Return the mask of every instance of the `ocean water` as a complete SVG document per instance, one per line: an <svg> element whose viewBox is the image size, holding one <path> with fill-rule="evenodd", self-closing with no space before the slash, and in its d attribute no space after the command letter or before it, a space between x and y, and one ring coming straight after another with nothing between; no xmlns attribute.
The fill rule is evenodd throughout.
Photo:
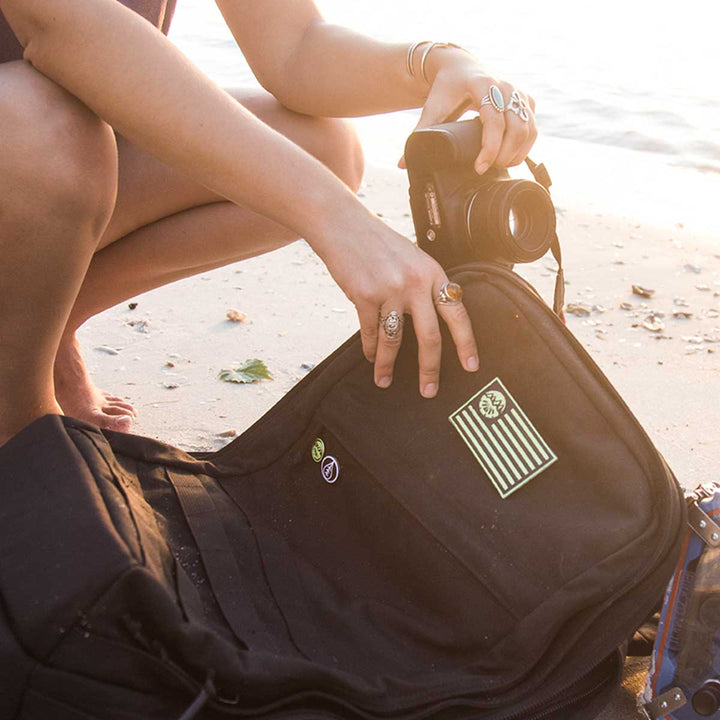
<svg viewBox="0 0 720 720"><path fill-rule="evenodd" d="M601 4L562 0L505 0L488 4L475 0L445 0L441 3L424 0L317 0L317 5L329 21L343 24L383 40L411 42L420 39L451 40L474 52L493 73L509 80L533 96L537 103L537 119L542 134L602 146L610 146L663 156L668 163L711 173L720 173L720 5L712 0L685 0L682 4L643 0L604 0ZM193 61L222 86L254 84L253 77L212 0L180 0L170 36ZM407 111L358 122L369 161L379 164L394 164L399 156L404 138L417 121L418 111Z"/></svg>

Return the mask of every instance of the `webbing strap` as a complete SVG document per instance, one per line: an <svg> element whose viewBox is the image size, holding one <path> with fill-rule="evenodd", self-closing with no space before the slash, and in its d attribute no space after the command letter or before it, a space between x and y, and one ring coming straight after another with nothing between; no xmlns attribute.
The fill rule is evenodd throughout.
<svg viewBox="0 0 720 720"><path fill-rule="evenodd" d="M552 254L558 266L555 285L553 303L553 311L565 322L564 306L565 292L564 272L562 264L561 250L558 236L555 231L550 247ZM537 164L528 157L524 160L536 180L549 194L552 183L550 176L546 168L543 163Z"/></svg>
<svg viewBox="0 0 720 720"><path fill-rule="evenodd" d="M556 261L558 267L556 277L553 302L553 309L556 315L558 315L563 322L565 322L564 306L565 294L564 272L562 262L561 250L557 234L556 232L551 243L551 251L553 256Z"/></svg>
<svg viewBox="0 0 720 720"><path fill-rule="evenodd" d="M211 586L223 615L236 637L247 646L251 646L253 638L261 640L263 627L250 600L242 587L241 572L218 511L212 498L197 476L165 468L167 477L175 490L183 513L194 537Z"/></svg>

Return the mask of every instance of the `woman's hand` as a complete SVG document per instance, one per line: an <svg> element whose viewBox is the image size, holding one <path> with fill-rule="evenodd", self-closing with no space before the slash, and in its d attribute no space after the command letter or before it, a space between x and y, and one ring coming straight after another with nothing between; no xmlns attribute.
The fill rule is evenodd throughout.
<svg viewBox="0 0 720 720"><path fill-rule="evenodd" d="M434 397L438 392L441 351L441 338L438 315L448 325L462 366L470 372L478 369L478 352L470 320L462 302L434 304L448 278L441 266L409 240L394 231L376 217L368 214L348 237L362 238L362 242L336 241L321 254L332 275L356 307L360 322L363 351L367 359L374 363L374 380L378 387L387 388L392 382L394 365L402 339L402 317L410 314L418 341L419 379L420 394L428 398Z"/></svg>
<svg viewBox="0 0 720 720"><path fill-rule="evenodd" d="M483 124L482 146L475 163L475 170L481 175L491 166L504 168L520 164L525 159L537 136L534 113L535 101L508 82L496 79L486 73L477 58L461 48L440 44L422 43L415 47L409 59L416 82L429 84L430 88L416 129L455 120L468 110L477 110ZM398 165L405 168L404 157Z"/></svg>

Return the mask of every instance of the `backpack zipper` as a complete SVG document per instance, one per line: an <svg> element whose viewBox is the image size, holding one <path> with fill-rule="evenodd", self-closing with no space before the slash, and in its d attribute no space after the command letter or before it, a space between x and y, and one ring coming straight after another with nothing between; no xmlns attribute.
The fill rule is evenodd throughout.
<svg viewBox="0 0 720 720"><path fill-rule="evenodd" d="M608 674L578 695L565 699L559 699L568 689L562 690L544 701L527 706L521 710L514 711L511 715L503 716L497 720L541 720L552 717L562 710L567 710L587 699L599 693L603 688L612 683L618 673L614 675ZM579 685L604 663L608 659L606 658L594 666L572 684ZM535 714L530 715L526 713L531 713L537 708ZM622 666L622 662L618 662L618 669ZM557 698L556 703L547 705ZM616 656L621 652L617 649Z"/></svg>

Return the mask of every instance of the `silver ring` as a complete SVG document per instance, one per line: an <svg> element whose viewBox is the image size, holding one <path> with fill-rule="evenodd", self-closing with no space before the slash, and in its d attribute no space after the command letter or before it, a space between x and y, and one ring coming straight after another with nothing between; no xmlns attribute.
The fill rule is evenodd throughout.
<svg viewBox="0 0 720 720"><path fill-rule="evenodd" d="M481 99L481 105L491 105L494 110L501 113L505 111L505 105L503 96L499 88L495 85L491 85L487 94Z"/></svg>
<svg viewBox="0 0 720 720"><path fill-rule="evenodd" d="M509 106L506 108L505 112L513 112L524 122L529 122L529 109L528 105L523 98L522 99L517 91L513 91L511 95Z"/></svg>
<svg viewBox="0 0 720 720"><path fill-rule="evenodd" d="M383 316L380 310L379 312L379 323L382 327L387 338L391 340L396 338L401 332L404 320L402 316L397 311L393 310Z"/></svg>
<svg viewBox="0 0 720 720"><path fill-rule="evenodd" d="M434 305L451 305L460 304L462 301L463 292L462 288L458 283L447 281L442 285L438 294L434 300Z"/></svg>

